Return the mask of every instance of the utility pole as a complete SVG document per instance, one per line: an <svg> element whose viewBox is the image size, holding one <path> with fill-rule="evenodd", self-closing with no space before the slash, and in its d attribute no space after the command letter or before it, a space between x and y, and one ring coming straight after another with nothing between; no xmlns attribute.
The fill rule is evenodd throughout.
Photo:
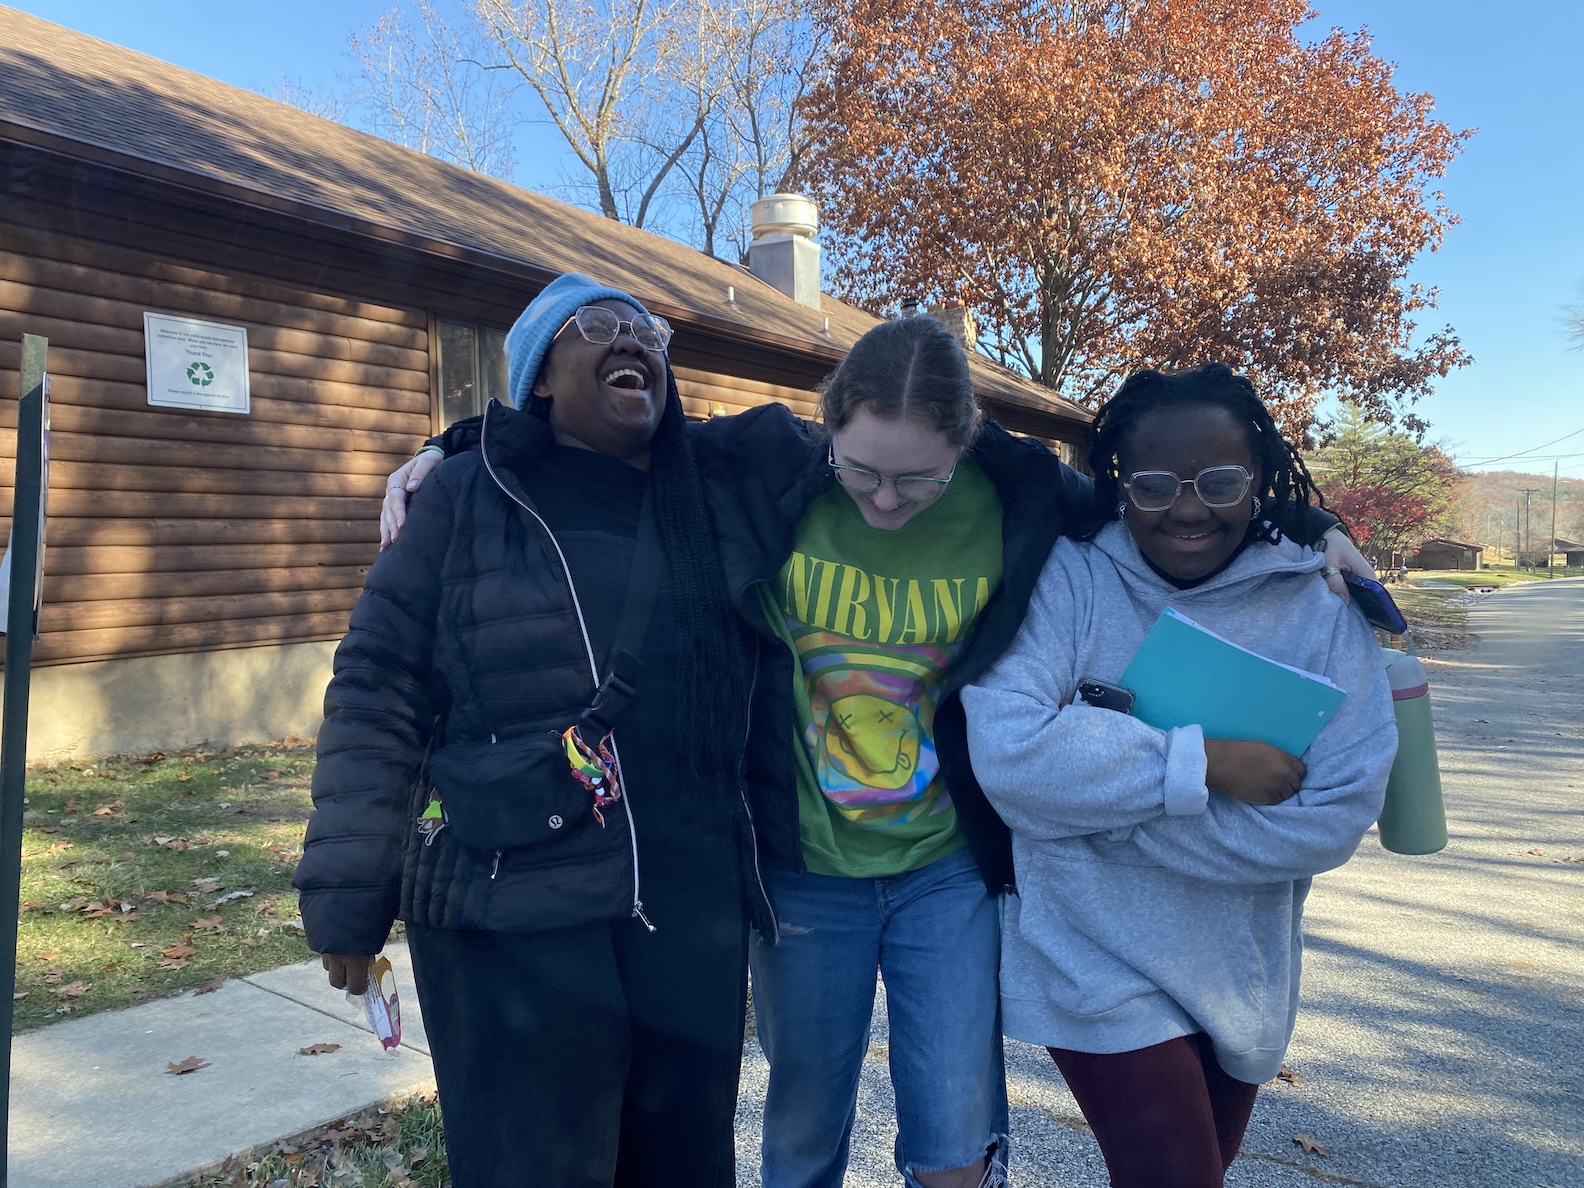
<svg viewBox="0 0 1584 1188"><path fill-rule="evenodd" d="M1557 508L1559 460L1554 459L1554 466L1552 500L1552 512L1550 534L1547 553L1547 567L1548 579L1554 578L1553 561L1556 544Z"/></svg>
<svg viewBox="0 0 1584 1188"><path fill-rule="evenodd" d="M1526 554L1531 554L1530 559L1532 563L1531 499L1532 494L1544 490L1541 488L1522 488L1524 497L1523 514L1523 549Z"/></svg>

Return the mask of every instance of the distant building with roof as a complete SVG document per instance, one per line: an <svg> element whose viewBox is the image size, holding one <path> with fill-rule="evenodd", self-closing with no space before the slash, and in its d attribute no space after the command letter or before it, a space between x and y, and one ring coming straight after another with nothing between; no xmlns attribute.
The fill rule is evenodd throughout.
<svg viewBox="0 0 1584 1188"><path fill-rule="evenodd" d="M1478 570L1481 566L1484 546L1445 538L1433 538L1420 544L1410 563L1416 567L1426 569L1465 570Z"/></svg>
<svg viewBox="0 0 1584 1188"><path fill-rule="evenodd" d="M808 287L809 279L760 268L784 289L698 251L7 8L0 14L0 408L15 407L21 333L48 336L53 410L46 573L30 744L35 756L249 740L315 732L331 654L375 554L382 479L440 426L503 393L502 336L519 311L554 275L577 269L631 292L677 328L670 356L689 415L704 416L778 399L809 416L817 385L875 318ZM246 333L247 411L151 404L150 327L172 336ZM1088 440L1089 413L977 355L972 368L980 400L1006 427L1074 448ZM216 381L206 362L189 369L195 391ZM807 262L809 243L786 259Z"/></svg>
<svg viewBox="0 0 1584 1188"><path fill-rule="evenodd" d="M1560 554L1564 556L1566 567L1584 567L1584 543L1569 540L1562 538L1553 538L1551 552L1553 556Z"/></svg>

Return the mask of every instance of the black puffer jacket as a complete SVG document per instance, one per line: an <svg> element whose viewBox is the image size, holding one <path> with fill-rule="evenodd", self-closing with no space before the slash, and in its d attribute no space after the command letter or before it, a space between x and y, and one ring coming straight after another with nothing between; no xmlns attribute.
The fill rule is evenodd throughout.
<svg viewBox="0 0 1584 1188"><path fill-rule="evenodd" d="M553 447L549 428L541 419L493 404L483 431L484 448L449 459L414 498L401 538L373 566L335 659L313 783L314 811L296 878L309 945L319 953L378 953L394 918L443 928L524 931L627 916L640 901L634 865L637 845L625 799L599 826L588 812L570 814L538 843L501 853L459 845L453 827L426 834L417 828L430 791L422 770L430 747L456 755L571 724L589 704L595 691L594 663L568 572L553 538L503 459L522 459Z"/></svg>

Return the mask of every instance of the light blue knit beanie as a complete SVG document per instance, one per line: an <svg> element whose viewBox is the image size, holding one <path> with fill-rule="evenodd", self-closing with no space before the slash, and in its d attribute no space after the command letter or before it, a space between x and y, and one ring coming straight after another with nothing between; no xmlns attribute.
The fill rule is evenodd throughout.
<svg viewBox="0 0 1584 1188"><path fill-rule="evenodd" d="M581 273L565 273L555 279L529 304L508 333L505 347L508 358L508 392L513 406L522 410L533 396L532 390L554 336L581 306L605 299L617 299L630 305L647 316L648 311L630 294L602 285L592 277Z"/></svg>

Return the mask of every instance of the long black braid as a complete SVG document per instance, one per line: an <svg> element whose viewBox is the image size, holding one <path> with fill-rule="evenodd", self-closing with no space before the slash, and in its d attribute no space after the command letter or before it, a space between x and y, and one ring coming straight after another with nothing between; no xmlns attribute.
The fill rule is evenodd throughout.
<svg viewBox="0 0 1584 1188"><path fill-rule="evenodd" d="M652 487L656 524L671 567L680 632L675 726L686 779L709 800L697 805L696 822L723 829L739 809L737 779L747 731L749 686L746 635L732 606L719 557L705 491L675 383L668 370L667 404L651 446L653 472Z"/></svg>
<svg viewBox="0 0 1584 1188"><path fill-rule="evenodd" d="M1218 363L1208 363L1192 369L1166 374L1148 369L1132 374L1097 413L1089 459L1095 482L1096 506L1102 514L1122 502L1120 457L1129 435L1145 415L1158 409L1193 404L1211 405L1226 409L1246 427L1252 452L1259 463L1263 483L1254 493L1261 499L1261 512L1250 521L1248 540L1275 543L1284 533L1301 541L1308 538L1302 514L1312 505L1326 507L1323 496L1292 444L1285 439L1249 379ZM1103 524L1095 524L1087 535L1092 536Z"/></svg>

